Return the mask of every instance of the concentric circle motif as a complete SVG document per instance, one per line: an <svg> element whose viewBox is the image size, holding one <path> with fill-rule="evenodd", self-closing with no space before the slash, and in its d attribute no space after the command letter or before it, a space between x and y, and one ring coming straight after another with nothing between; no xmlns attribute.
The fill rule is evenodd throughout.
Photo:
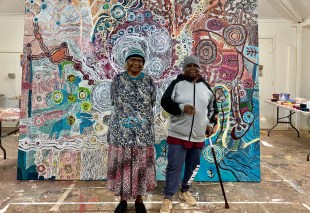
<svg viewBox="0 0 310 213"><path fill-rule="evenodd" d="M214 159L211 148L210 146L205 146L202 151L202 155L204 159L208 161L210 163L214 163ZM224 150L219 147L215 145L213 146L216 156L217 162L220 162L224 157Z"/></svg>
<svg viewBox="0 0 310 213"><path fill-rule="evenodd" d="M81 100L86 100L88 96L88 92L87 91L83 89L79 89L78 94L78 99Z"/></svg>
<svg viewBox="0 0 310 213"><path fill-rule="evenodd" d="M76 98L77 99L75 95L70 93L68 96L68 101L71 102L76 102Z"/></svg>
<svg viewBox="0 0 310 213"><path fill-rule="evenodd" d="M183 6L181 10L183 15L187 16L191 14L192 14L192 7L188 5L184 6Z"/></svg>
<svg viewBox="0 0 310 213"><path fill-rule="evenodd" d="M67 80L70 82L74 82L76 78L76 76L71 74L72 75L68 75L67 78Z"/></svg>
<svg viewBox="0 0 310 213"><path fill-rule="evenodd" d="M150 47L151 47L153 51L158 52L165 52L171 47L170 42L170 38L168 34L164 31L153 32L150 38Z"/></svg>
<svg viewBox="0 0 310 213"><path fill-rule="evenodd" d="M164 65L162 60L158 58L155 58L151 60L148 64L148 74L155 77L160 77L162 73L165 69Z"/></svg>
<svg viewBox="0 0 310 213"><path fill-rule="evenodd" d="M42 126L44 122L44 119L40 116L36 116L34 119L34 125L37 126Z"/></svg>
<svg viewBox="0 0 310 213"><path fill-rule="evenodd" d="M217 54L217 50L216 45L213 41L209 40L201 40L198 44L196 48L196 54L200 60L201 63L204 64L209 64L215 61Z"/></svg>
<svg viewBox="0 0 310 213"><path fill-rule="evenodd" d="M119 5L115 5L111 10L112 17L116 19L122 19L126 14L126 12L123 6Z"/></svg>
<svg viewBox="0 0 310 213"><path fill-rule="evenodd" d="M248 111L246 111L243 115L243 120L247 123L252 123L254 120L254 116L252 112Z"/></svg>
<svg viewBox="0 0 310 213"><path fill-rule="evenodd" d="M136 16L136 20L139 22L143 22L144 20L144 15L140 13L141 14L137 14Z"/></svg>
<svg viewBox="0 0 310 213"><path fill-rule="evenodd" d="M90 144L95 145L97 145L99 142L99 140L97 136L94 135L90 137L89 140Z"/></svg>
<svg viewBox="0 0 310 213"><path fill-rule="evenodd" d="M135 13L131 12L129 14L128 12L127 19L127 20L131 22L135 21L136 17Z"/></svg>
<svg viewBox="0 0 310 213"><path fill-rule="evenodd" d="M117 34L121 36L123 36L125 33L125 29L121 29L117 31Z"/></svg>
<svg viewBox="0 0 310 213"><path fill-rule="evenodd" d="M43 164L40 164L39 166L38 164L36 168L38 172L39 173L41 174L46 172L46 166Z"/></svg>
<svg viewBox="0 0 310 213"><path fill-rule="evenodd" d="M104 128L104 126L102 124L98 123L94 126L95 131L98 131L99 132L103 130Z"/></svg>
<svg viewBox="0 0 310 213"><path fill-rule="evenodd" d="M91 99L93 104L93 108L95 111L102 112L109 111L111 110L110 95L110 90L111 82L109 81L103 81L95 86L92 92L92 96Z"/></svg>
<svg viewBox="0 0 310 213"><path fill-rule="evenodd" d="M158 157L160 158L156 158L158 159L156 160L158 165L163 165L165 162L166 161L164 157Z"/></svg>
<svg viewBox="0 0 310 213"><path fill-rule="evenodd" d="M82 110L87 112L91 110L92 106L92 104L90 102L86 101L84 102L82 102L81 106Z"/></svg>
<svg viewBox="0 0 310 213"><path fill-rule="evenodd" d="M224 38L226 42L230 45L234 46L238 46L244 44L244 43L246 39L246 31L244 27L240 25L230 25L225 28L223 34L224 32Z"/></svg>
<svg viewBox="0 0 310 213"><path fill-rule="evenodd" d="M60 104L63 100L63 93L60 91L55 91L52 96L53 100L56 104Z"/></svg>
<svg viewBox="0 0 310 213"><path fill-rule="evenodd" d="M115 42L115 43L112 48L110 56L111 56L111 64L113 68L113 69L119 71L124 69L125 59L128 52L128 51L134 47L140 50L145 54L145 58L146 64L148 63L149 49L149 45L144 37L140 37L132 35L125 35L121 37Z"/></svg>
<svg viewBox="0 0 310 213"><path fill-rule="evenodd" d="M142 27L140 25L136 25L134 28L134 33L141 33L142 31Z"/></svg>
<svg viewBox="0 0 310 213"><path fill-rule="evenodd" d="M108 126L101 123L98 123L94 125L94 129L96 133L96 135L102 135L106 133L107 133L108 129Z"/></svg>
<svg viewBox="0 0 310 213"><path fill-rule="evenodd" d="M66 139L62 137L60 139L59 137L58 144L58 145L62 146L66 143Z"/></svg>
<svg viewBox="0 0 310 213"><path fill-rule="evenodd" d="M152 16L152 15L151 11L145 11L144 16L147 18L151 18Z"/></svg>
<svg viewBox="0 0 310 213"><path fill-rule="evenodd" d="M126 30L127 33L129 34L134 33L134 29L136 29L132 26L128 26Z"/></svg>

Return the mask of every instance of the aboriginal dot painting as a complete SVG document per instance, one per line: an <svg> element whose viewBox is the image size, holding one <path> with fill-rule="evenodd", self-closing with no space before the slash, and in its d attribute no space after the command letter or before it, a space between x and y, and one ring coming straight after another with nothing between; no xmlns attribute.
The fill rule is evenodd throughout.
<svg viewBox="0 0 310 213"><path fill-rule="evenodd" d="M110 96L110 87L113 77L124 70L125 55L132 48L139 48L146 56L144 71L153 77L157 88L157 102L154 109L155 115L157 179L164 180L166 163L167 148L166 141L169 116L160 106L160 98L167 87L176 76L181 73L182 61L188 54L194 54L199 57L202 69L200 74L208 81L215 93L219 110L219 121L217 131L211 138L214 145L223 181L260 181L260 156L258 68L257 0L68 0L25 0L25 26L24 37L21 115L17 179L64 180L72 179L83 180L104 180L107 176L107 158L108 154L107 133L111 109ZM198 181L217 181L218 177L208 140L202 150L200 170L194 179Z"/></svg>

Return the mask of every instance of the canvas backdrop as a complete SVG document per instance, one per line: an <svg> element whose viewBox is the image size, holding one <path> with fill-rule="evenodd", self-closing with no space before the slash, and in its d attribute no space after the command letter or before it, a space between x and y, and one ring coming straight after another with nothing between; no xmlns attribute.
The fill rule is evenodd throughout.
<svg viewBox="0 0 310 213"><path fill-rule="evenodd" d="M153 77L157 88L157 100L155 113L157 180L165 180L165 174L167 147L166 141L169 116L160 106L160 98L171 81L181 72L183 58L192 53L199 57L202 69L201 74L209 83L216 95L217 103L220 112L217 132L212 137L223 181L260 181L260 155L258 66L257 0L76 0L25 0L25 23L24 38L21 115L17 178L25 180L36 179L77 180L102 180L107 178L107 166L108 146L106 138L111 107L110 100L110 84L115 75L122 72L127 52L134 47L144 52L146 56L144 71ZM218 179L208 140L202 150L201 165L195 180L204 181L217 181Z"/></svg>

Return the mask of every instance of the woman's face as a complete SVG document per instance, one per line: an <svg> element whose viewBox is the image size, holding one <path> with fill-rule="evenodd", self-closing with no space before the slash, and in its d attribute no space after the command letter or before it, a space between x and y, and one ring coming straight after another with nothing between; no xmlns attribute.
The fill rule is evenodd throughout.
<svg viewBox="0 0 310 213"><path fill-rule="evenodd" d="M194 64L188 64L187 66L186 64L184 71L184 75L191 78L192 79L196 79L199 75L199 73L200 69L198 65Z"/></svg>
<svg viewBox="0 0 310 213"><path fill-rule="evenodd" d="M129 73L133 73L136 74L141 72L143 68L144 63L142 58L138 57L130 57L127 61L127 70Z"/></svg>

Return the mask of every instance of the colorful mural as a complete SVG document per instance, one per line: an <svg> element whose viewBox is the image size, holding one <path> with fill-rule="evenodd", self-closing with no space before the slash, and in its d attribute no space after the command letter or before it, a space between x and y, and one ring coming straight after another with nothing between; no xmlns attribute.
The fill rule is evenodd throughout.
<svg viewBox="0 0 310 213"><path fill-rule="evenodd" d="M126 53L132 47L138 48L146 54L145 72L152 76L157 86L157 103L155 108L157 167L157 180L165 179L167 128L170 116L160 107L160 98L171 81L179 74L182 60L189 54L198 55L203 68L201 73L211 85L216 95L220 112L217 132L211 138L214 143L223 181L260 181L260 151L259 116L257 0L186 0L182 1L160 0L25 0L25 20L21 115L17 179L49 179L66 180L70 179L93 180L104 180L107 175L107 147L106 136L111 106L109 99L111 79L118 73L122 72ZM218 179L208 141L202 151L201 166L195 180L204 181L217 181Z"/></svg>

